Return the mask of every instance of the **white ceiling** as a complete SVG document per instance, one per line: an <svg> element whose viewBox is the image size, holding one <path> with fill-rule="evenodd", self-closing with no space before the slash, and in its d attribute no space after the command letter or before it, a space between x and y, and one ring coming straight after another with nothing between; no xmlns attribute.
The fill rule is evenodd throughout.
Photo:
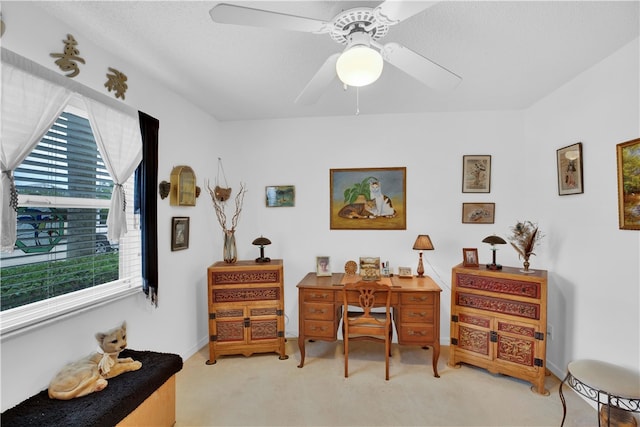
<svg viewBox="0 0 640 427"><path fill-rule="evenodd" d="M428 88L401 71L386 63L381 79L359 91L360 114L402 113L448 111L506 110L526 108L638 36L640 25L639 0L628 1L443 1L390 28L381 43L398 42L461 76L463 82L450 93L440 93ZM344 48L327 35L213 23L208 11L218 2L206 1L46 1L37 4L95 43L114 52L221 120L234 120L318 116L353 115L356 111L356 92L352 87L345 92L337 78L317 103L311 106L296 105L294 100L326 59ZM341 11L358 6L375 7L380 1L335 1L230 2L246 6L329 21ZM129 90L134 90L135 81L129 81Z"/></svg>

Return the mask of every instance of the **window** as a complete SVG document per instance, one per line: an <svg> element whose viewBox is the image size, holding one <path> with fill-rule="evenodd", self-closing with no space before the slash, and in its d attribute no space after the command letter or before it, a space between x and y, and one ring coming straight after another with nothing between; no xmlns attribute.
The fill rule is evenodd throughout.
<svg viewBox="0 0 640 427"><path fill-rule="evenodd" d="M88 305L140 288L140 232L134 226L133 203L126 203L128 232L116 245L108 241L106 221L113 184L97 148L89 122L84 111L69 105L31 153L14 172L15 182L19 197L17 241L14 252L0 254L2 268L1 297L2 331L21 327L25 322L31 323ZM131 200L133 192L133 175L124 186L127 195Z"/></svg>

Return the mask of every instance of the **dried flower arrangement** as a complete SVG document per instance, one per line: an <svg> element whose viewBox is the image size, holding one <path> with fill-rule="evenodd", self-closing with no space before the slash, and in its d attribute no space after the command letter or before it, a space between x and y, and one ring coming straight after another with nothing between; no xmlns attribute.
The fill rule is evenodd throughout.
<svg viewBox="0 0 640 427"><path fill-rule="evenodd" d="M207 183L207 187L213 203L217 219L224 233L224 237L223 258L226 263L235 263L237 259L237 252L234 233L237 225L242 208L245 192L246 194L246 189L243 183L240 184L240 189L235 197L235 210L231 220L231 227L227 228L227 218L225 210L226 202L228 198L219 198L216 192L218 188L214 189Z"/></svg>
<svg viewBox="0 0 640 427"><path fill-rule="evenodd" d="M537 224L535 224L530 221L518 221L515 226L511 227L512 235L508 237L510 243L518 253L520 258L524 259L524 270L528 272L529 262L529 257L532 255L536 255L534 251L537 243L542 239L543 235L539 230Z"/></svg>

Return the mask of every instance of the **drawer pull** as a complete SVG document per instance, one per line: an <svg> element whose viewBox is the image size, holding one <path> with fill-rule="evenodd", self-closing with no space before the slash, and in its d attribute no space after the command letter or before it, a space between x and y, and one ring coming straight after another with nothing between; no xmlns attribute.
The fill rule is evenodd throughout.
<svg viewBox="0 0 640 427"><path fill-rule="evenodd" d="M329 296L330 295L326 293L322 294L317 294L313 293L309 295L311 296L309 297L314 298L318 298L327 299Z"/></svg>
<svg viewBox="0 0 640 427"><path fill-rule="evenodd" d="M428 300L428 296L423 296L419 297L411 296L410 299L412 302L415 301L422 302Z"/></svg>
<svg viewBox="0 0 640 427"><path fill-rule="evenodd" d="M423 318L426 317L427 313L425 312L421 312L419 313L415 312L411 312L409 315L409 317L419 317Z"/></svg>
<svg viewBox="0 0 640 427"><path fill-rule="evenodd" d="M327 309L311 309L310 308L309 313L313 314L317 314L318 313L323 314L327 312Z"/></svg>
<svg viewBox="0 0 640 427"><path fill-rule="evenodd" d="M321 327L312 326L310 329L313 331L317 331L319 330L324 332L325 331L329 328L325 327L327 326Z"/></svg>
<svg viewBox="0 0 640 427"><path fill-rule="evenodd" d="M408 335L413 336L419 335L420 336L424 336L426 335L426 331L419 331L409 330L408 333Z"/></svg>

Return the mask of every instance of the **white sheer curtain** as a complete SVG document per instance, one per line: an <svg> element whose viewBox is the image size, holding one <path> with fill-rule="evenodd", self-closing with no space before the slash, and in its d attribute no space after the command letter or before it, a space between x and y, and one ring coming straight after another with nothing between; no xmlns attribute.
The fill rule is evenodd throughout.
<svg viewBox="0 0 640 427"><path fill-rule="evenodd" d="M20 165L38 143L64 109L72 95L70 90L26 72L3 61L1 70L2 82L0 89L1 110L0 121L0 159L1 179L0 194L1 198L0 221L0 250L4 252L13 252L17 234L17 196L14 185L13 170Z"/></svg>
<svg viewBox="0 0 640 427"><path fill-rule="evenodd" d="M126 204L126 197L122 185L134 172L142 158L142 140L138 119L119 112L91 99L84 98L94 136L99 150L111 177L114 182L114 187L112 192L111 203L107 219L108 237L109 241L118 241L127 231L125 210Z"/></svg>

